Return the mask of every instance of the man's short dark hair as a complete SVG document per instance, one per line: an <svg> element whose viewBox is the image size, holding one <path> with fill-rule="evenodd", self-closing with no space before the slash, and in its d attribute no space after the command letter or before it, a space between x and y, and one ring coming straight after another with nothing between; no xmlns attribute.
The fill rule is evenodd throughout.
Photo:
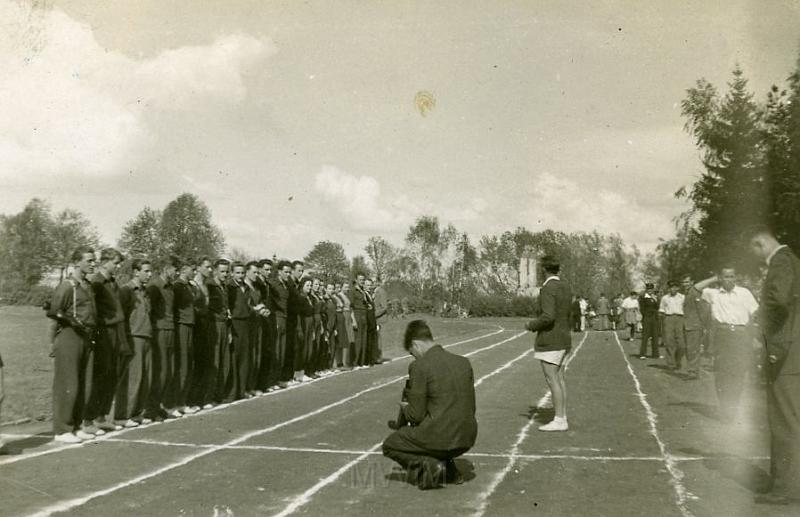
<svg viewBox="0 0 800 517"><path fill-rule="evenodd" d="M256 261L250 261L245 264L245 270L248 271L252 268L259 268L259 263Z"/></svg>
<svg viewBox="0 0 800 517"><path fill-rule="evenodd" d="M277 269L282 271L284 267L288 267L291 269L292 267L292 263L287 260L282 260L278 262Z"/></svg>
<svg viewBox="0 0 800 517"><path fill-rule="evenodd" d="M258 266L259 268L263 268L266 265L273 266L273 264L272 260L268 259L263 259L258 262Z"/></svg>
<svg viewBox="0 0 800 517"><path fill-rule="evenodd" d="M676 289L680 285L678 281L674 280L669 280L667 286L669 288L676 287Z"/></svg>
<svg viewBox="0 0 800 517"><path fill-rule="evenodd" d="M217 268L221 265L230 265L230 261L226 259L222 258L220 258L215 261L213 265L215 269L216 268Z"/></svg>
<svg viewBox="0 0 800 517"><path fill-rule="evenodd" d="M114 248L106 248L101 251L100 256L100 262L105 262L117 259L121 262L124 258L120 252Z"/></svg>
<svg viewBox="0 0 800 517"><path fill-rule="evenodd" d="M205 261L209 262L209 264L213 264L213 261L210 257L206 256L202 256L204 257L199 258L196 263L197 266L201 266Z"/></svg>
<svg viewBox="0 0 800 517"><path fill-rule="evenodd" d="M558 260L555 256L550 255L546 255L541 258L542 267L546 273L551 274L558 274L560 270L560 264Z"/></svg>
<svg viewBox="0 0 800 517"><path fill-rule="evenodd" d="M240 261L234 261L231 265L231 270L233 270L238 267L245 268L245 264Z"/></svg>
<svg viewBox="0 0 800 517"><path fill-rule="evenodd" d="M83 259L83 255L89 253L94 254L94 249L88 246L78 246L73 252L71 256L71 261L74 263L78 263Z"/></svg>
<svg viewBox="0 0 800 517"><path fill-rule="evenodd" d="M299 265L304 267L305 266L304 262L299 260L296 260L292 262L291 265L293 269L297 267Z"/></svg>
<svg viewBox="0 0 800 517"><path fill-rule="evenodd" d="M137 259L133 259L133 260L131 264L131 269L134 271L140 271L143 266L146 265L151 265L151 264L150 260L146 259Z"/></svg>
<svg viewBox="0 0 800 517"><path fill-rule="evenodd" d="M413 341L417 340L424 341L433 341L432 333L428 325L425 320L413 320L407 326L404 336L404 347L407 352L411 349Z"/></svg>
<svg viewBox="0 0 800 517"><path fill-rule="evenodd" d="M174 267L176 270L180 270L183 264L183 263L180 258L174 255L172 255L168 257L169 258L165 261L165 265Z"/></svg>

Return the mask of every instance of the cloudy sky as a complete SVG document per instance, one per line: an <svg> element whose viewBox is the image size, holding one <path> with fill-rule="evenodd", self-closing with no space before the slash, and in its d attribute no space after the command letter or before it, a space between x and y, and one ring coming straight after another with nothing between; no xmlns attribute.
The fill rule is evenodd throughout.
<svg viewBox="0 0 800 517"><path fill-rule="evenodd" d="M800 53L800 4L792 0L510 1L261 1L168 1L0 0L0 213L15 213L34 195L48 199L55 209L70 207L84 211L108 243L115 243L124 223L146 205L158 209L186 190L202 197L231 244L260 255L302 256L320 239L340 241L350 254L360 252L368 236L381 235L398 244L417 215L432 214L477 237L517 227L614 232L648 250L673 231L671 219L685 207L671 195L700 174L698 154L683 127L679 101L701 76L722 87L739 62L760 100L771 83L784 83ZM413 100L418 91L430 92L436 105L423 115Z"/></svg>

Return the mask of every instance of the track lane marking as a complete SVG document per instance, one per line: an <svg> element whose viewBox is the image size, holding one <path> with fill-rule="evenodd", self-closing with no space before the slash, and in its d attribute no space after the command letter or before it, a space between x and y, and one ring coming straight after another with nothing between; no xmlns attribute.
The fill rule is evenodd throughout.
<svg viewBox="0 0 800 517"><path fill-rule="evenodd" d="M46 449L26 454L16 455L6 458L0 459L0 466L82 447L87 444L91 444L104 441L131 432L185 420L184 419L208 414L241 404L252 402L261 398L275 396L308 386L337 376L357 373L359 370L342 371L280 390L266 393L260 397L249 399L242 399L228 403L220 404L210 409L178 419L169 419L162 422L155 422L133 428L129 428L118 431L109 432L105 435L86 442L75 444L56 444L52 442L53 446ZM444 345L443 348L448 348L495 336L505 331L504 327L492 324L498 329L487 333L454 343ZM409 355L403 355L388 362L393 362L412 357Z"/></svg>
<svg viewBox="0 0 800 517"><path fill-rule="evenodd" d="M284 517L293 513L300 508L309 503L315 494L324 488L338 480L342 475L369 456L377 453L377 449L382 446L383 441L376 444L356 458L344 465L328 476L324 478L304 492L294 498L290 504L286 506L283 510L275 515L275 517ZM491 372L474 381L474 387L478 386L488 379L507 369L515 363L532 353L534 349L529 349ZM522 332L509 339L516 339L526 334L526 332Z"/></svg>
<svg viewBox="0 0 800 517"><path fill-rule="evenodd" d="M657 415L648 401L647 396L643 391L639 380L636 375L616 332L614 332L615 341L625 361L628 371L632 378L635 386L637 396L641 404L645 411L649 426L650 433L657 442L663 462L670 476L670 481L675 492L676 503L683 517L694 517L687 505L688 499L695 497L686 488L682 482L685 475L675 463L675 458L669 452L664 442L661 438L657 426Z"/></svg>
<svg viewBox="0 0 800 517"><path fill-rule="evenodd" d="M116 484L110 487L81 496L56 503L30 514L37 517L50 515L54 513L67 511L83 505L94 499L105 496L117 491L142 482L188 464L196 460L214 453L232 445L236 445L251 439L314 416L344 404L363 395L396 383L407 378L407 375L401 375L390 380L360 391L336 402L318 408L312 411L266 428L250 432L222 444L211 447L149 472ZM523 336L527 332L519 332L511 337L470 352L463 356L468 357L497 347ZM96 440L96 442L108 440Z"/></svg>
<svg viewBox="0 0 800 517"><path fill-rule="evenodd" d="M507 456L508 460L506 466L496 474L489 486L479 496L474 515L480 517L484 515L488 506L490 498L512 469L516 463L520 455L519 451L521 444L525 441L532 426L537 422L531 417L527 423L520 429L515 442L512 446ZM582 347L590 333L585 332L583 337L579 343L568 357L564 365L565 371L567 370L570 364ZM550 389L541 400L545 400L550 392Z"/></svg>

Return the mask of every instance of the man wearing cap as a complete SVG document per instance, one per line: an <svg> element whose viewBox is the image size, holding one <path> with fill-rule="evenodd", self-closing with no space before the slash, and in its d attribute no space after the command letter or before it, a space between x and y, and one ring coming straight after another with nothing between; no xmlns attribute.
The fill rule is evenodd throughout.
<svg viewBox="0 0 800 517"><path fill-rule="evenodd" d="M742 381L748 371L748 367L752 362L754 332L752 326L752 319L758 308L758 304L750 291L743 287L736 285L736 273L734 268L725 266L721 269L720 274L697 283L694 287L702 292L702 298L710 305L714 337L713 358L714 363L715 385L722 417L729 422L734 419L744 385ZM717 287L708 287L716 283Z"/></svg>
<svg viewBox="0 0 800 517"><path fill-rule="evenodd" d="M662 326L667 366L673 369L680 369L682 358L685 354L684 327L684 315L683 311L684 301L684 295L679 292L679 287L677 281L670 281L668 284L668 293L663 296L660 301L659 312L663 320Z"/></svg>
<svg viewBox="0 0 800 517"><path fill-rule="evenodd" d="M658 347L659 347L658 320L659 302L654 294L654 284L646 282L645 291L639 298L639 308L642 318L642 332L639 359L646 359L648 341L651 341L651 358L660 359Z"/></svg>

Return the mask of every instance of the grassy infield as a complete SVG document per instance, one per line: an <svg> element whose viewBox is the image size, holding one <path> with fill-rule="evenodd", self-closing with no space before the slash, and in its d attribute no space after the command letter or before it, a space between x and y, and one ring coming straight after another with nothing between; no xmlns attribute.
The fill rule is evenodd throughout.
<svg viewBox="0 0 800 517"><path fill-rule="evenodd" d="M5 380L5 399L0 410L0 424L6 424L24 419L39 420L49 420L52 414L51 401L53 366L52 360L49 356L49 345L47 338L48 320L41 309L36 307L0 306L0 354L5 364L4 372ZM402 354L401 346L402 336L406 324L411 318L404 319L389 319L383 324L382 340L385 357L395 357ZM478 329L472 325L450 325L454 320L432 320L431 325L436 337L453 336Z"/></svg>

